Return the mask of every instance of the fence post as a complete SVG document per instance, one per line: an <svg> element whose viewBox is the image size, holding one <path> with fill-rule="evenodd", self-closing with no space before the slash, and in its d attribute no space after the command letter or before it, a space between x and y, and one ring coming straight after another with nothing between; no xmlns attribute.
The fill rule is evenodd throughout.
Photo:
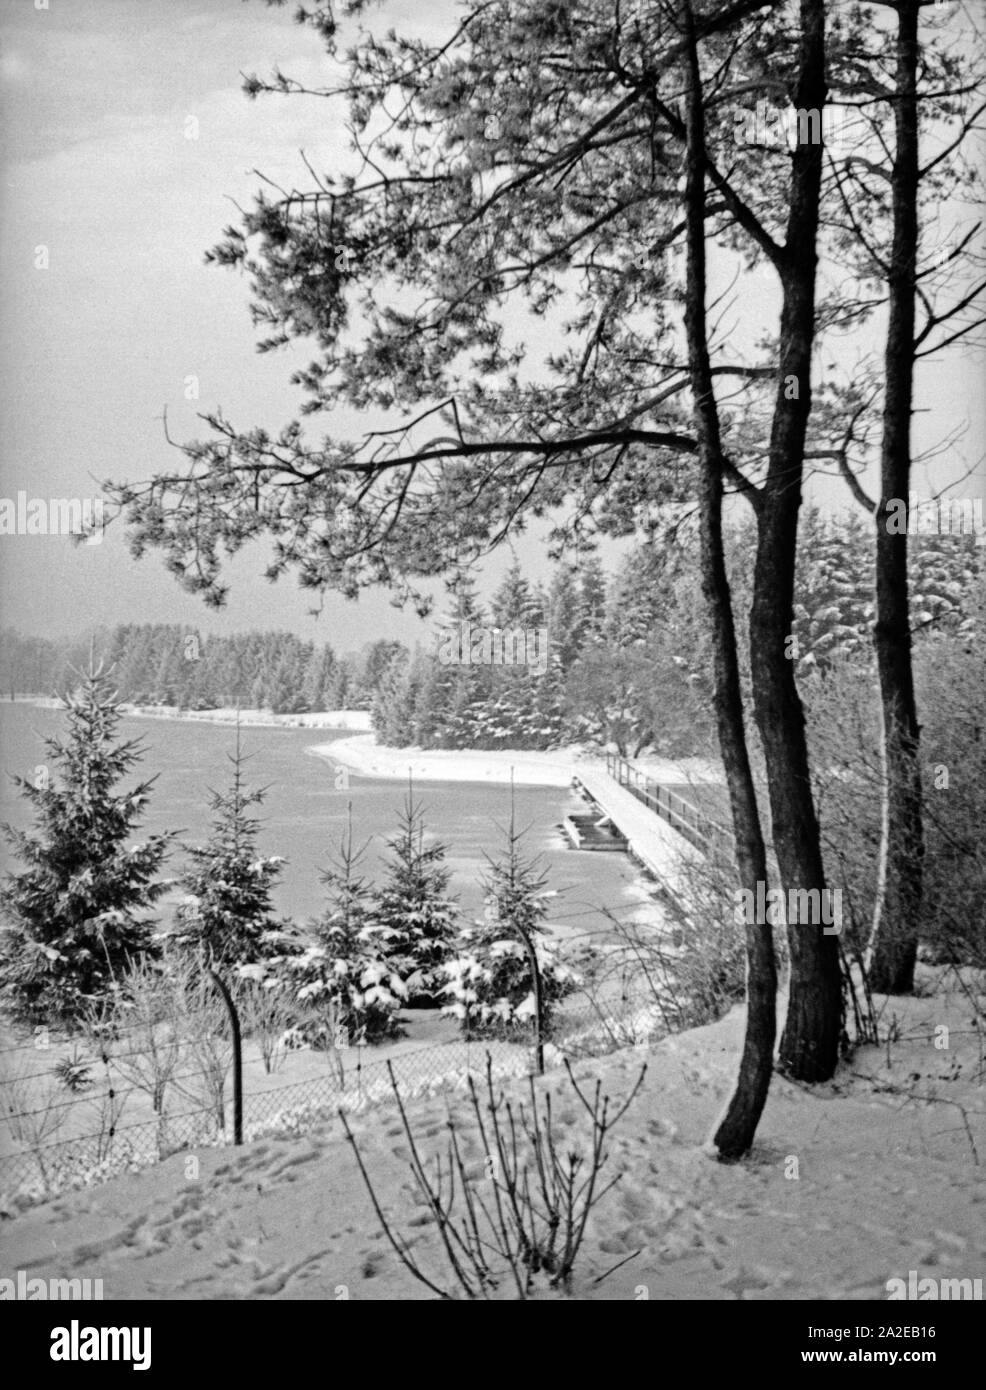
<svg viewBox="0 0 986 1390"><path fill-rule="evenodd" d="M239 1016L228 988L210 962L208 970L223 999L227 1009L230 1021L233 1046L233 1116L234 1146L241 1146L243 1142L242 1067L242 1046Z"/></svg>

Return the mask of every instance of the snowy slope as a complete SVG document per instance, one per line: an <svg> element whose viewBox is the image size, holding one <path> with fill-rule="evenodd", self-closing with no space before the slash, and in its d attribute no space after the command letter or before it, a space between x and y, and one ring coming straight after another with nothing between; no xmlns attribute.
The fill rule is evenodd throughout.
<svg viewBox="0 0 986 1390"><path fill-rule="evenodd" d="M986 1091L969 1000L956 994L890 1001L883 1021L902 1037L888 1047L865 1049L830 1085L811 1091L775 1078L755 1154L746 1163L724 1167L702 1149L730 1090L742 1034L742 1013L657 1044L648 1054L632 1051L578 1065L578 1077L600 1077L614 1098L626 1094L645 1054L650 1066L643 1091L612 1137L610 1162L625 1175L592 1218L574 1295L586 1299L885 1298L888 1278L918 1276L986 1278L986 1188L975 1156L986 1157ZM198 1154L199 1177L182 1154L155 1168L68 1196L3 1222L1 1272L103 1278L106 1298L333 1299L414 1299L432 1296L403 1270L380 1234L351 1153L334 1124L309 1136ZM379 1195L430 1275L448 1282L437 1241L407 1168L398 1117L377 1109L352 1122ZM426 1101L410 1109L425 1152L443 1145L445 1102ZM557 1104L558 1122L575 1143L585 1131L584 1116L567 1098ZM597 1285L591 1281L636 1250L640 1253ZM951 1028L947 1051L933 1045L940 1024ZM565 1093L564 1075L555 1071L542 1084ZM470 1157L483 1167L478 1143L471 1142ZM452 1112L465 1117L464 1101L456 1096Z"/></svg>

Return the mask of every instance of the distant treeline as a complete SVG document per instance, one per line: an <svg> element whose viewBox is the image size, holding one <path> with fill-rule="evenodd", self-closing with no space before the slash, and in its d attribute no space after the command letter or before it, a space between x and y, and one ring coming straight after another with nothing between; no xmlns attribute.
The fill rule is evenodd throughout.
<svg viewBox="0 0 986 1390"><path fill-rule="evenodd" d="M190 626L140 624L99 630L72 643L31 636L5 629L0 632L0 687L6 692L48 695L60 694L76 685L79 673L88 666L91 641L96 659L111 665L120 699L135 703L171 705L189 709L206 709L227 706L268 709L280 714L345 708L368 709L379 680L402 644L386 640L373 641L357 653L337 655L328 644L314 644L282 632L254 632L226 637L205 635Z"/></svg>
<svg viewBox="0 0 986 1390"><path fill-rule="evenodd" d="M411 650L398 641L379 639L348 655L279 631L213 637L180 625L124 625L64 642L0 630L0 688L7 692L57 694L74 685L91 652L111 665L121 700L199 710L234 705L291 713L347 708L371 710L378 738L389 747L543 749L574 741L612 745L630 757L649 749L672 756L703 752L712 735L711 666L704 601L697 577L694 539L686 522L664 527L630 551L609 576L595 554L551 568L546 581L527 577L515 561L487 604L467 577L452 584L449 605L434 620L431 636ZM852 514L838 520L803 511L790 654L802 679L844 661L867 662L872 656L873 587L872 536L866 520ZM969 628L982 601L985 552L973 536L919 534L910 538L911 610L916 637ZM755 534L750 522L727 528L726 545L731 587L742 634L750 600Z"/></svg>

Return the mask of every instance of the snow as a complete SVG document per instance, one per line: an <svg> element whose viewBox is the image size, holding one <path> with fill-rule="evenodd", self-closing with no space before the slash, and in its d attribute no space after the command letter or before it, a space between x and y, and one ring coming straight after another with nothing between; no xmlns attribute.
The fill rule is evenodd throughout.
<svg viewBox="0 0 986 1390"><path fill-rule="evenodd" d="M568 787L581 768L605 769L605 758L597 753L588 753L578 744L546 751L498 749L490 750L425 750L415 747L397 749L380 746L372 733L354 736L323 745L317 745L308 750L360 775L383 779L406 780L409 774L417 781L509 783L512 775L516 785ZM646 774L670 784L724 782L722 767L709 760L696 758L676 760L646 755L632 761Z"/></svg>
<svg viewBox="0 0 986 1390"><path fill-rule="evenodd" d="M591 1217L573 1292L579 1299L885 1299L892 1277L981 1278L986 1272L986 1193L977 1162L986 1152L981 1062L967 994L944 992L944 977L924 969L941 993L888 1001L882 1022L893 1042L859 1051L829 1085L809 1089L775 1077L754 1153L743 1163L722 1166L711 1159L706 1141L730 1093L742 1039L742 1011L659 1043L576 1064L576 1077L602 1084L615 1100L628 1092L644 1059L649 1067L642 1092L610 1138L611 1167L624 1175ZM299 1137L285 1119L282 1138L266 1138L238 1150L202 1150L31 1209L4 1223L4 1268L49 1277L101 1277L108 1299L418 1299L432 1296L402 1268L379 1229L351 1152L334 1119ZM384 1209L412 1242L416 1260L440 1285L448 1282L439 1240L407 1167L406 1143L393 1106L356 1114L350 1121ZM484 1156L467 1122L465 1100L458 1090L447 1099L410 1100L407 1110L424 1153L444 1152L446 1107L463 1124L467 1156L482 1171ZM579 1146L586 1127L579 1103L558 1099L554 1111L564 1150ZM570 1098L564 1075L555 1070L537 1085ZM934 1046L943 1025L950 1029L948 1050ZM525 1083L504 1082L519 1099ZM598 1284L593 1280L632 1256Z"/></svg>
<svg viewBox="0 0 986 1390"><path fill-rule="evenodd" d="M220 724L235 724L238 718L243 727L293 727L318 729L325 728L367 731L371 726L370 711L342 710L284 714L274 714L268 710L237 710L234 706L200 710L180 710L176 707L164 706L145 706L124 704L124 712L145 717L187 720Z"/></svg>
<svg viewBox="0 0 986 1390"><path fill-rule="evenodd" d="M235 724L239 718L240 725L258 727L294 727L320 729L324 728L366 731L371 728L371 713L363 710L343 710L321 711L290 714L275 714L268 710L230 707L196 710L183 709L176 706L121 703L121 710L126 714L142 717L224 724ZM18 696L15 702L58 710L63 709L63 701L53 697Z"/></svg>
<svg viewBox="0 0 986 1390"><path fill-rule="evenodd" d="M310 751L359 775L376 778L406 781L409 775L416 781L510 783L512 770L515 785L569 787L577 767L577 750L424 750L417 748L397 749L379 746L373 734L361 734L327 744L313 746Z"/></svg>

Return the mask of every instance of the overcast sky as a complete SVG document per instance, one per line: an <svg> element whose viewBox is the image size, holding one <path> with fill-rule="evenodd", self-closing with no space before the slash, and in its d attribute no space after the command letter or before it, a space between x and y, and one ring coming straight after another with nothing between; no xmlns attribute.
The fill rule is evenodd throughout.
<svg viewBox="0 0 986 1390"><path fill-rule="evenodd" d="M250 102L242 94L240 73L274 68L316 83L325 71L319 38L291 22L291 7L271 11L259 0L56 0L40 11L31 0L0 0L0 88L4 157L0 224L3 402L0 496L94 496L93 477L138 478L176 462L161 433L165 403L173 436L185 439L202 432L194 412L221 406L236 424L278 427L293 417L300 397L289 384L292 354L257 356L244 279L203 264L203 251L215 242L257 188L256 167L282 183L309 183L298 152L303 147L317 167L339 167L345 147L334 102L266 96ZM216 615L177 587L155 555L134 563L114 526L100 545L77 547L64 537L0 537L0 622L43 633L78 631L96 622L181 621L230 632L256 626L288 628L346 650L376 636L415 637L420 626L375 592L354 605L330 595L317 626L307 614L312 600L288 578L273 587L262 579L263 553L251 548L231 568L228 608ZM937 404L950 424L968 415L970 428L961 455L973 462L985 438L981 361L967 352L922 375L917 405ZM445 32L452 7L446 0L387 0L386 23ZM198 377L199 401L184 399L185 381ZM48 247L49 269L35 268L38 246ZM523 562L534 560L535 541L517 547Z"/></svg>
<svg viewBox="0 0 986 1390"><path fill-rule="evenodd" d="M176 462L159 421L166 403L173 438L205 433L194 414L220 405L236 422L278 427L293 416L300 396L288 383L292 355L257 356L244 278L203 264L203 253L238 216L230 198L246 207L258 183L253 168L292 183L307 178L298 152L303 147L327 168L344 147L328 103L301 98L249 100L241 93L241 71L269 72L275 65L313 81L323 69L319 38L291 22L291 10L270 10L257 0L50 0L50 10L35 11L32 0L0 0L4 169L2 202L3 412L1 496L95 496L91 477L138 478ZM257 626L286 627L345 649L377 635L411 635L419 629L376 592L353 604L331 595L317 626L308 614L313 600L288 578L273 586L262 579L264 553L255 548L229 569L233 582L228 607L219 615L179 589L154 554L138 564L129 557L118 527L111 527L101 545L77 547L64 537L17 536L0 538L0 621L40 632L77 630L94 622L187 621L229 631ZM35 247L48 246L50 269L35 269ZM199 402L184 399L189 376L199 380Z"/></svg>

